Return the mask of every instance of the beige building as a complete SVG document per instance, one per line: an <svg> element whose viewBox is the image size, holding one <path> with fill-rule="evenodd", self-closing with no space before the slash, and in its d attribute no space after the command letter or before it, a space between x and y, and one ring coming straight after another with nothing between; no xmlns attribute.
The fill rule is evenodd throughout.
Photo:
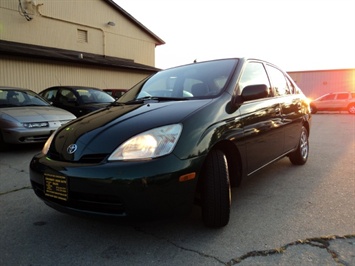
<svg viewBox="0 0 355 266"><path fill-rule="evenodd" d="M58 85L76 85L91 86L101 88L129 88L145 77L159 71L155 67L155 47L165 42L157 36L115 3L111 0L72 0L68 1L58 0L0 0L0 86L14 86L28 88L38 92L48 87Z"/></svg>

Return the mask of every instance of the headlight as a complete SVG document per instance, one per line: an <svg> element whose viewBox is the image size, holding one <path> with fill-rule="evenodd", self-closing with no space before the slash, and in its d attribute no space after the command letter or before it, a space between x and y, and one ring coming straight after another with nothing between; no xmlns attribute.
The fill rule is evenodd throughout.
<svg viewBox="0 0 355 266"><path fill-rule="evenodd" d="M142 133L131 138L125 142L114 151L108 159L109 161L120 160L145 160L162 156L171 153L175 146L180 136L182 129L182 124L174 124L153 129Z"/></svg>
<svg viewBox="0 0 355 266"><path fill-rule="evenodd" d="M48 152L48 151L53 139L56 132L53 132L49 138L47 140L44 145L42 149L42 152L45 156Z"/></svg>
<svg viewBox="0 0 355 266"><path fill-rule="evenodd" d="M27 123L23 123L23 126L26 128L38 128L47 127L49 126L48 122L31 122Z"/></svg>

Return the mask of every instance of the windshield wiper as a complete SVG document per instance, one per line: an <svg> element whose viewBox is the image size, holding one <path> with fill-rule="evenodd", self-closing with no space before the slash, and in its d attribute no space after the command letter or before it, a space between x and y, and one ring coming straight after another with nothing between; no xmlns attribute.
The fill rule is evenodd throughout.
<svg viewBox="0 0 355 266"><path fill-rule="evenodd" d="M124 103L122 103L120 102L115 101L108 105L109 106L122 106L126 104Z"/></svg>
<svg viewBox="0 0 355 266"><path fill-rule="evenodd" d="M136 104L147 103L165 101L182 101L187 100L190 98L172 97L168 97L150 96L146 96L144 97L139 98L123 103L124 104Z"/></svg>
<svg viewBox="0 0 355 266"><path fill-rule="evenodd" d="M42 104L44 105L36 104L24 104L20 106L52 106L48 104L49 105L46 105Z"/></svg>

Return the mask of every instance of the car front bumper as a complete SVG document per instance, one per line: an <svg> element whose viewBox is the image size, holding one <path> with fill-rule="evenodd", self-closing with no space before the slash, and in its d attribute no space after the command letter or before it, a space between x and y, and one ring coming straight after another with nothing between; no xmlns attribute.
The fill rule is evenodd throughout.
<svg viewBox="0 0 355 266"><path fill-rule="evenodd" d="M196 169L200 169L203 160L202 156L186 160L180 160L172 154L158 159L140 162L111 162L96 164L86 164L52 161L42 154L37 154L30 163L30 178L32 187L36 195L48 205L62 212L105 215L114 216L135 216L142 217L153 216L178 215L187 213L194 203L198 173ZM57 182L61 182L62 178L65 186L57 197L51 186ZM196 173L196 177L182 182L181 177L191 173ZM47 181L53 177L55 181Z"/></svg>
<svg viewBox="0 0 355 266"><path fill-rule="evenodd" d="M30 129L22 128L4 129L2 135L3 135L3 139L5 143L19 144L26 143L42 143L46 141L49 137L57 128L58 127L54 128L36 128Z"/></svg>

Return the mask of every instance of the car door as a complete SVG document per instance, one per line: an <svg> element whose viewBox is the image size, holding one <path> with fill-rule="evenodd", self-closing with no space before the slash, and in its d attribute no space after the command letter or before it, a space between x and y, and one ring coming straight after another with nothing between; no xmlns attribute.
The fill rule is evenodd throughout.
<svg viewBox="0 0 355 266"><path fill-rule="evenodd" d="M337 93L336 96L334 103L334 108L335 110L339 110L346 109L347 105L348 105L348 101L350 94L348 93Z"/></svg>
<svg viewBox="0 0 355 266"><path fill-rule="evenodd" d="M335 97L337 95L333 94L328 94L321 98L316 102L316 108L320 111L325 110L323 111L332 110L334 109Z"/></svg>
<svg viewBox="0 0 355 266"><path fill-rule="evenodd" d="M281 120L279 120L279 126L282 130L284 134L284 140L283 154L288 152L296 147L298 144L302 126L302 114L301 110L303 105L301 95L296 93L296 89L287 75L282 71L274 66L267 64L266 67L272 86L273 92L275 98L281 107Z"/></svg>
<svg viewBox="0 0 355 266"><path fill-rule="evenodd" d="M272 96L271 89L267 98L258 99L244 102L240 107L241 119L242 119L246 151L247 164L248 172L249 174L257 170L282 154L284 145L284 135L279 125L281 120L281 109L279 100ZM263 64L260 62L252 61L247 63L240 79L239 86L241 91L247 86L251 85L264 84L270 88L270 83Z"/></svg>

